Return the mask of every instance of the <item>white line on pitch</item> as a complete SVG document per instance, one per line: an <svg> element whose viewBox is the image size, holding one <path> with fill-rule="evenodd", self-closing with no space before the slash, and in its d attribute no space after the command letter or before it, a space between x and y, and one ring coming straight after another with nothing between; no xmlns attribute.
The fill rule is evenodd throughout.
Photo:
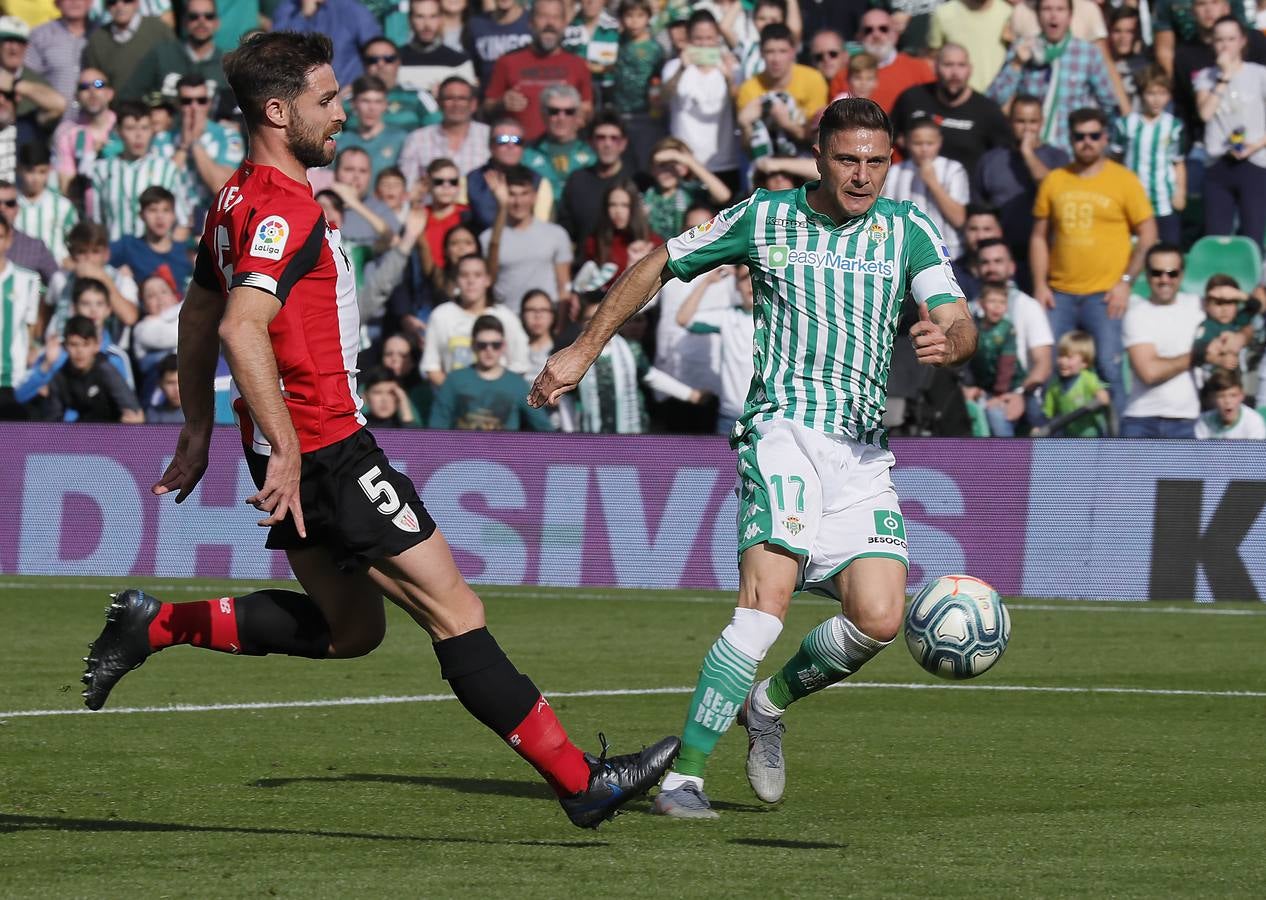
<svg viewBox="0 0 1266 900"><path fill-rule="evenodd" d="M1217 698L1266 698L1266 691L1210 691L1186 689L1169 689L971 684L852 682L834 685L833 688L848 689L933 690L1069 694L1135 695L1154 696L1183 696ZM443 702L456 699L450 694L428 694L422 695L355 697L316 700L273 701L198 705L192 704L178 704L166 706L109 708L99 711L104 714L170 713L316 708ZM691 694L695 688L683 687L596 690L564 692L544 692L551 698L636 697L641 696ZM0 719L44 717L74 715L92 715L92 711L81 708L65 709L23 710L0 712Z"/></svg>

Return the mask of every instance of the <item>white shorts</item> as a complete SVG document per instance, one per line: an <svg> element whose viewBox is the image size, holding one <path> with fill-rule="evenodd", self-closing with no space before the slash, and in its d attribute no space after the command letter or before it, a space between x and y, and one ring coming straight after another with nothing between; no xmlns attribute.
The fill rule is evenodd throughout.
<svg viewBox="0 0 1266 900"><path fill-rule="evenodd" d="M893 558L908 568L908 554L904 522L889 473L896 459L889 450L857 442L845 436L820 433L785 418L755 423L738 442L739 487L738 546L740 556L749 547L765 542L780 546L802 557L800 589L826 588L831 579L856 559L870 557Z"/></svg>

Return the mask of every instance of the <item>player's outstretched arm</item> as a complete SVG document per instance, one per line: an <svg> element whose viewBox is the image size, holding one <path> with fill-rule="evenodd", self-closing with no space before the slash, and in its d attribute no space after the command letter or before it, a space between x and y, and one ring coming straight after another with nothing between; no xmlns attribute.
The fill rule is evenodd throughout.
<svg viewBox="0 0 1266 900"><path fill-rule="evenodd" d="M158 496L177 490L176 503L182 502L194 488L206 470L210 438L214 420L214 377L219 351L219 341L210 337L216 333L225 309L223 294L191 282L179 315L178 346L178 376L185 421L174 457L152 492Z"/></svg>
<svg viewBox="0 0 1266 900"><path fill-rule="evenodd" d="M929 312L926 304L919 304L920 320L911 329L910 333L918 361L922 364L949 367L958 365L969 359L975 352L977 341L977 330L963 298L959 298L955 303L943 303Z"/></svg>
<svg viewBox="0 0 1266 900"><path fill-rule="evenodd" d="M542 372L536 379L528 396L528 404L538 408L546 404L554 404L564 394L574 389L607 343L620 327L648 302L658 292L664 281L672 277L667 268L669 257L666 247L661 245L622 274L600 304L595 315L574 343L551 356Z"/></svg>
<svg viewBox="0 0 1266 900"><path fill-rule="evenodd" d="M219 326L219 334L233 378L254 420L272 447L263 488L245 501L270 515L257 524L266 527L281 523L289 512L293 516L296 528L301 537L306 537L299 496L299 487L301 459L298 438L281 393L278 369L268 329L270 323L281 309L281 302L272 294L256 288L241 286L230 291L224 317Z"/></svg>

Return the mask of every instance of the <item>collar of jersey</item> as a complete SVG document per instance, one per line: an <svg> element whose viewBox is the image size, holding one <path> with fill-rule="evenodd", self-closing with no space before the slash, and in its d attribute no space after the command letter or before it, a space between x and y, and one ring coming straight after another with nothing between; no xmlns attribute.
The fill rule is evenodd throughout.
<svg viewBox="0 0 1266 900"><path fill-rule="evenodd" d="M874 210L874 205L864 214L856 218L837 225L830 217L815 210L807 201L807 191L815 188L820 184L820 180L806 183L796 190L796 208L805 215L809 221L817 224L829 230L845 232L855 229L869 220Z"/></svg>

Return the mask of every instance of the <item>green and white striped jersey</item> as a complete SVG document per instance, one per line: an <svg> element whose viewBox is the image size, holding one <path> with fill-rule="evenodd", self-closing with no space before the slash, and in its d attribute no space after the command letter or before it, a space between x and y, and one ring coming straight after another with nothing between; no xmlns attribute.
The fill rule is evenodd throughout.
<svg viewBox="0 0 1266 900"><path fill-rule="evenodd" d="M1112 145L1114 152L1119 153L1123 164L1137 175L1144 186L1157 217L1175 213L1172 202L1176 187L1175 163L1183 159L1183 126L1181 121L1171 114L1163 113L1153 122L1147 122L1140 113L1134 112L1115 121Z"/></svg>
<svg viewBox="0 0 1266 900"><path fill-rule="evenodd" d="M59 264L68 256L66 241L67 232L78 222L78 213L74 204L64 197L47 188L34 201L24 195L19 195L19 210L14 224L17 229L42 241L49 249Z"/></svg>
<svg viewBox="0 0 1266 900"><path fill-rule="evenodd" d="M779 193L759 190L748 199L667 242L670 271L683 282L724 264L747 264L750 268L755 301L754 374L736 437L755 422L785 417L820 432L845 435L860 442L885 447L888 439L882 424L891 357L902 301L907 292L930 309L964 297L951 271L950 255L934 223L912 203L879 198L867 214L839 225L810 207L805 196L817 183Z"/></svg>
<svg viewBox="0 0 1266 900"><path fill-rule="evenodd" d="M160 185L173 193L176 198L176 219L178 224L188 226L191 218L184 175L172 161L154 150L136 160L127 160L122 157L95 160L91 176L94 193L95 219L106 224L112 243L125 235L143 236L144 228L140 215L139 196L150 185Z"/></svg>
<svg viewBox="0 0 1266 900"><path fill-rule="evenodd" d="M31 327L38 319L41 289L40 276L36 273L7 261L0 270L0 387L11 388L21 383L25 376L31 345Z"/></svg>

